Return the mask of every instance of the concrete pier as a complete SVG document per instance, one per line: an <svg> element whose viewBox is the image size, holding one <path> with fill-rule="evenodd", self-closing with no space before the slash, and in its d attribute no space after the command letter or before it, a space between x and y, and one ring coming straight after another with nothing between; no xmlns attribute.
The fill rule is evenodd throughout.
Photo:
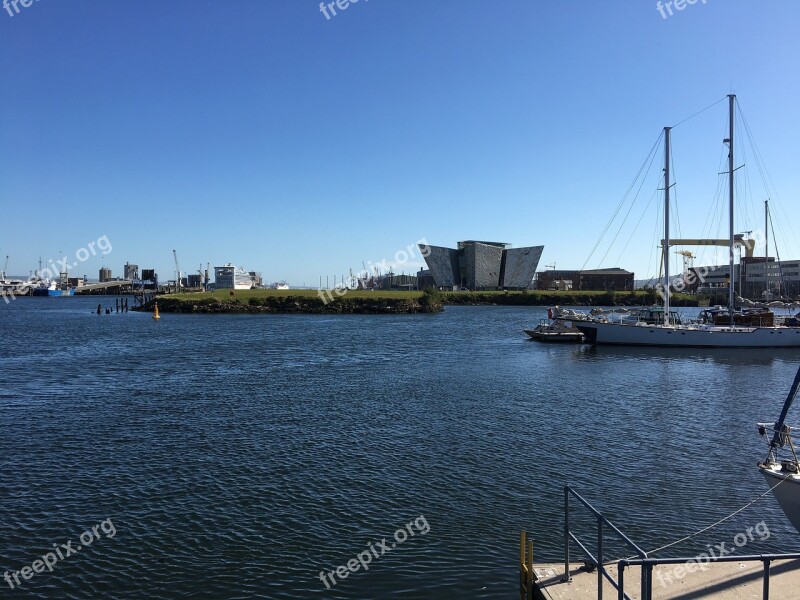
<svg viewBox="0 0 800 600"><path fill-rule="evenodd" d="M730 600L761 599L763 591L763 567L761 562L736 562L705 564L705 570L689 573L683 565L660 565L654 568L653 583L653 600L680 600L699 599ZM577 564L573 563L571 572L572 582L562 582L564 563L555 564L533 564L534 572L537 578L535 596L547 600L598 600L598 579L596 571L589 572L579 569ZM800 559L773 562L770 571L770 600L788 600L800 598ZM638 600L641 596L640 567L627 567L625 571L625 592L631 598ZM603 590L603 600L617 600L617 591L606 579ZM606 570L618 582L618 568L610 565Z"/></svg>

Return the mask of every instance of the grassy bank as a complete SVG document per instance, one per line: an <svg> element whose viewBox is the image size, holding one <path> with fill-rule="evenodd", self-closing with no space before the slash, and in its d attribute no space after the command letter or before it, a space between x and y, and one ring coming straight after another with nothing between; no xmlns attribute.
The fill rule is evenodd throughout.
<svg viewBox="0 0 800 600"><path fill-rule="evenodd" d="M645 306L657 303L659 299L654 292L639 291L628 293L573 291L542 291L506 292L500 291L464 292L375 291L353 290L339 295L334 291L321 294L316 290L220 290L215 292L187 293L158 296L157 301L162 312L193 313L268 313L375 314L439 312L444 305L574 306ZM676 294L672 300L673 306L698 306L697 297ZM151 302L136 310L153 310Z"/></svg>
<svg viewBox="0 0 800 600"><path fill-rule="evenodd" d="M135 310L152 311L154 302L158 303L159 311L166 313L305 313L328 314L403 314L437 312L442 309L441 299L435 294L419 292L373 292L353 290L339 296L334 291L329 295L321 295L315 290L222 290L213 292L189 293L162 295Z"/></svg>

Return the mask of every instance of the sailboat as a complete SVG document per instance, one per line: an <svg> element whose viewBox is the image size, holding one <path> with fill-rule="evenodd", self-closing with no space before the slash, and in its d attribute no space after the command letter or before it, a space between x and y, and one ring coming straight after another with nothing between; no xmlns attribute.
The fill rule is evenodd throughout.
<svg viewBox="0 0 800 600"><path fill-rule="evenodd" d="M764 437L769 430L773 433L766 460L758 465L759 470L765 478L774 495L784 512L796 529L800 532L800 465L791 436L791 429L785 423L788 412L794 401L800 386L800 368L799 368L778 420L775 424L759 423L759 431ZM779 451L788 445L791 456L783 459L779 455Z"/></svg>
<svg viewBox="0 0 800 600"><path fill-rule="evenodd" d="M575 326L584 334L586 343L646 346L684 347L761 348L800 347L800 327L775 326L744 321L735 311L734 298L734 246L737 242L734 230L734 121L735 95L729 95L729 137L723 141L729 146L728 160L729 192L729 234L730 277L727 315L730 319L727 324L721 323L718 318L706 323L681 324L674 313L670 311L669 261L670 233L670 157L671 127L664 127L665 149L664 177L665 181L664 221L665 231L663 262L667 285L665 285L663 319L662 323L642 322L631 323L621 322L610 322L600 319L575 322Z"/></svg>

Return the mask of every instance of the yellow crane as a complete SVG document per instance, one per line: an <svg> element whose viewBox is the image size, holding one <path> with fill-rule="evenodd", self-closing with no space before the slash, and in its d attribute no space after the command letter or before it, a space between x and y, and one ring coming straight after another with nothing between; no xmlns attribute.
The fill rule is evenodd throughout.
<svg viewBox="0 0 800 600"><path fill-rule="evenodd" d="M670 246L708 246L729 247L730 243L730 239L711 239L689 238L681 239L670 238ZM744 234L736 234L734 237L734 247L738 246L745 249L745 257L750 258L754 256L756 240L745 238ZM662 257L661 265L659 269L659 280L663 273L664 253L666 252L665 245L665 240L661 239ZM683 255L686 259L684 252L676 252ZM692 255L692 259L696 257Z"/></svg>
<svg viewBox="0 0 800 600"><path fill-rule="evenodd" d="M687 270L693 266L693 262L695 255L690 251L682 250L684 251L676 251L676 254L680 255L684 257L684 265L683 272L685 273L689 271Z"/></svg>

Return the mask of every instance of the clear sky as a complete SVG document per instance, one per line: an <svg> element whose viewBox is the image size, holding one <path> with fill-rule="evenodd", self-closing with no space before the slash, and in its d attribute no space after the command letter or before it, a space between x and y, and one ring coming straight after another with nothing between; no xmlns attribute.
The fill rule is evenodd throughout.
<svg viewBox="0 0 800 600"><path fill-rule="evenodd" d="M799 258L800 151L800 3L795 0L700 0L663 18L654 1L426 0L361 0L325 17L317 0L37 1L0 10L0 204L2 220L0 256L10 255L9 273L26 276L38 261L74 255L105 235L114 249L103 261L119 276L126 261L157 269L162 280L174 278L172 249L176 249L184 272L228 261L294 285L314 285L367 263L394 262L398 252L421 239L438 246L472 238L546 247L541 263L566 268L623 266L641 277L654 274L658 200L644 210L658 185L661 149L624 226L614 223L593 254L591 250L665 125L673 125L735 91L775 188L766 192L752 156L741 154L743 203L737 216L737 231L762 229L763 199L771 195L781 258ZM723 101L673 131L677 228L684 237L725 233L718 194L728 107ZM71 271L97 278L99 254ZM421 262L418 256L396 269L413 273Z"/></svg>

